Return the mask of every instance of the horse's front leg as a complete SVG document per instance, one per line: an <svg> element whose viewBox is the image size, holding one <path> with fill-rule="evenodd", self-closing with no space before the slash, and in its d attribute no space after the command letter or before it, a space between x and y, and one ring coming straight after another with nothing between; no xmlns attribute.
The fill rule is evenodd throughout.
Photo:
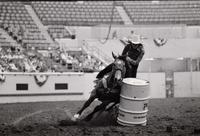
<svg viewBox="0 0 200 136"><path fill-rule="evenodd" d="M85 109L96 99L96 90L94 89L91 93L91 94L89 98L84 104L80 110L74 115L74 119L72 120L75 120L80 117L80 116Z"/></svg>
<svg viewBox="0 0 200 136"><path fill-rule="evenodd" d="M95 113L106 108L106 106L111 102L109 101L105 101L107 102L102 102L101 104L94 108L96 109L92 110L94 111L85 117L87 118L83 119L86 121L90 121Z"/></svg>
<svg viewBox="0 0 200 136"><path fill-rule="evenodd" d="M89 106L90 106L90 104L97 98L95 96L91 96L84 104L82 108L76 113L81 115L84 110Z"/></svg>

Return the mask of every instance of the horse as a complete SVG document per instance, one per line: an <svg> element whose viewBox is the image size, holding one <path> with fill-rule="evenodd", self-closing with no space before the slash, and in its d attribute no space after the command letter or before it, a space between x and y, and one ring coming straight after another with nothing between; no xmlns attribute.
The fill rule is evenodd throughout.
<svg viewBox="0 0 200 136"><path fill-rule="evenodd" d="M75 114L72 120L75 121L80 118L80 116L85 109L96 99L97 99L102 102L100 105L96 106L92 112L83 119L86 121L90 121L95 113L101 110L105 110L107 111L111 109L117 104L118 104L120 100L120 96L122 81L125 76L126 69L125 64L126 60L126 56L116 56L112 51L112 55L114 59L114 61L112 67L112 71L105 76L101 79L100 80L96 80L96 84L90 95L89 99L85 102L81 109ZM112 104L109 108L106 107L109 105Z"/></svg>

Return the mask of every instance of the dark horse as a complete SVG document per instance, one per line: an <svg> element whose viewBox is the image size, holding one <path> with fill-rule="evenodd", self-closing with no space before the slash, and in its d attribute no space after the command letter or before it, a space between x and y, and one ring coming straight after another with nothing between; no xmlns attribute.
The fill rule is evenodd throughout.
<svg viewBox="0 0 200 136"><path fill-rule="evenodd" d="M84 120L87 121L91 120L93 116L97 111L104 110L108 110L112 108L117 104L119 103L120 98L120 94L122 82L123 77L124 78L126 70L125 66L126 58L125 56L118 56L118 57L112 53L112 55L114 59L112 70L109 74L105 76L101 79L97 81L94 89L93 89L89 98L84 104L82 108L75 114L73 120L75 120L79 118L79 117L86 108L96 99L97 99L102 102L100 105L96 106L92 113L88 114ZM111 103L112 105L107 108L108 104L109 106Z"/></svg>

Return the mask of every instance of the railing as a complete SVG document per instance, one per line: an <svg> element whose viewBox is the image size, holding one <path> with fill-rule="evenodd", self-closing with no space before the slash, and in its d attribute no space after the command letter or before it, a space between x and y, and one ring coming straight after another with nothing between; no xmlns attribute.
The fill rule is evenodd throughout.
<svg viewBox="0 0 200 136"><path fill-rule="evenodd" d="M104 53L99 49L95 46L89 46L87 41L84 40L83 42L82 49L89 54L97 58L98 59L100 59L103 63L107 65L111 63L112 62L112 58L108 56L108 55Z"/></svg>
<svg viewBox="0 0 200 136"><path fill-rule="evenodd" d="M15 75L13 76L20 75L32 76L37 75L46 75L59 76L68 75L66 76L74 75L81 76L85 74L82 72L61 72L63 73L59 72L39 72L41 73L35 72L30 73L32 72L0 72L0 75Z"/></svg>

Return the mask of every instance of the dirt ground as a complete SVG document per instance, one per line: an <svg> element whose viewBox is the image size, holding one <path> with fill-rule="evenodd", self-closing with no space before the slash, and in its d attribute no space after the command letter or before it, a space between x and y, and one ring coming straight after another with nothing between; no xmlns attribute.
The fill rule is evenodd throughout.
<svg viewBox="0 0 200 136"><path fill-rule="evenodd" d="M200 98L169 98L165 99L150 99L148 106L149 109L147 119L147 126L142 126L126 127L118 125L114 122L114 118L108 117L102 117L102 119L96 120L96 124L94 123L88 123L84 122L76 124L70 122L71 117L82 105L84 101L79 101L51 102L29 103L7 104L0 104L0 136L131 136L135 135L140 136L147 136L145 135L154 136L189 136L193 135L197 136L200 135ZM98 102L94 102L87 110L84 114L91 112L91 111ZM62 121L65 120L69 124L60 125L60 121Z"/></svg>

